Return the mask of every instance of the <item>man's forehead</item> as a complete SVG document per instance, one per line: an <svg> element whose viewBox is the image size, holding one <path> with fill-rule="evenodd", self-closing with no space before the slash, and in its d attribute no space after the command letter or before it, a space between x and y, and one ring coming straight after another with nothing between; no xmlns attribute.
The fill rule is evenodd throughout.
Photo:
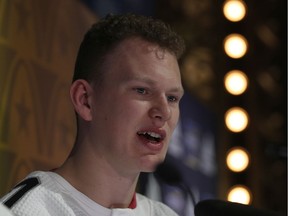
<svg viewBox="0 0 288 216"><path fill-rule="evenodd" d="M158 46L154 43L148 41L140 37L136 36L132 36L132 37L127 38L121 41L119 45L120 48L122 46L131 48L133 47L141 49L146 49L147 51L147 47L154 47ZM135 46L136 45L138 46Z"/></svg>
<svg viewBox="0 0 288 216"><path fill-rule="evenodd" d="M118 51L121 52L127 53L127 51L137 51L142 53L145 54L155 53L156 57L160 59L164 59L166 53L170 53L172 55L174 54L170 52L164 48L161 47L156 43L151 42L144 39L140 37L135 37L137 36L133 37L130 37L126 39L123 40L117 47Z"/></svg>

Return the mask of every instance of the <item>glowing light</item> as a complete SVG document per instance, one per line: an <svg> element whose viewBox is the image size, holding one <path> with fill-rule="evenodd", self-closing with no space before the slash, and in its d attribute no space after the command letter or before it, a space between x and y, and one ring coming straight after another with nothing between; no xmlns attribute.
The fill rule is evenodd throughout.
<svg viewBox="0 0 288 216"><path fill-rule="evenodd" d="M228 194L227 199L228 201L235 202L243 204L247 204L246 205L251 203L252 197L251 193L248 188L242 185L237 185L230 189L230 190Z"/></svg>
<svg viewBox="0 0 288 216"><path fill-rule="evenodd" d="M223 13L226 18L230 21L235 22L241 21L245 16L246 14L246 3L245 5L244 1L238 0L227 0L224 4L223 9Z"/></svg>
<svg viewBox="0 0 288 216"><path fill-rule="evenodd" d="M229 57L237 59L242 57L246 54L248 47L248 43L246 39L242 35L238 34L229 34L224 40L224 49L226 53Z"/></svg>
<svg viewBox="0 0 288 216"><path fill-rule="evenodd" d="M234 147L236 148L232 148L228 153L226 158L226 162L229 169L235 172L239 172L243 171L248 167L249 163L249 158L248 153L244 148L238 147Z"/></svg>
<svg viewBox="0 0 288 216"><path fill-rule="evenodd" d="M248 123L248 116L247 112L243 109L239 107L232 107L234 108L230 108L225 114L225 121L227 128L233 132L240 132L244 130L247 127Z"/></svg>
<svg viewBox="0 0 288 216"><path fill-rule="evenodd" d="M248 79L246 75L242 71L238 70L232 70L225 75L224 80L226 90L231 94L235 95L239 95L243 93L247 89L248 83Z"/></svg>

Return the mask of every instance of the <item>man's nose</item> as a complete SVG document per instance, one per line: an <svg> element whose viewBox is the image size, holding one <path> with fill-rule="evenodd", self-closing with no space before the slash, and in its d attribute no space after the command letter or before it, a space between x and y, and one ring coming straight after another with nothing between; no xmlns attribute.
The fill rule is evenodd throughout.
<svg viewBox="0 0 288 216"><path fill-rule="evenodd" d="M162 122L169 120L171 117L171 108L168 102L166 96L164 99L164 97L157 100L155 100L150 110L149 109L149 114L152 119L157 119L155 120L164 121Z"/></svg>

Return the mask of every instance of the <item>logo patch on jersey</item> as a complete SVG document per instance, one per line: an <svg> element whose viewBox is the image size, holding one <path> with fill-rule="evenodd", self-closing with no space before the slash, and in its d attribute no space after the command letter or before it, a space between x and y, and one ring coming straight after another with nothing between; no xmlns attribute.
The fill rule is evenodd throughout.
<svg viewBox="0 0 288 216"><path fill-rule="evenodd" d="M13 208L11 207L19 200L28 192L37 186L40 185L40 181L37 177L33 177L24 180L17 185L15 186L13 190L16 190L16 192L12 193L12 195L7 198L3 203L3 204L9 208Z"/></svg>

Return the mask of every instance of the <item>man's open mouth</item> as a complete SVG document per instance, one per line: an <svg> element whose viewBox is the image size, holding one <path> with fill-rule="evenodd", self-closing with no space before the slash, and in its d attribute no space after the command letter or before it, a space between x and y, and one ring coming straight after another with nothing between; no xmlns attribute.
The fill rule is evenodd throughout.
<svg viewBox="0 0 288 216"><path fill-rule="evenodd" d="M161 136L162 135L154 132L144 131L140 131L142 132L137 132L138 135L143 137L151 142L156 143L161 142L163 139L163 137Z"/></svg>

